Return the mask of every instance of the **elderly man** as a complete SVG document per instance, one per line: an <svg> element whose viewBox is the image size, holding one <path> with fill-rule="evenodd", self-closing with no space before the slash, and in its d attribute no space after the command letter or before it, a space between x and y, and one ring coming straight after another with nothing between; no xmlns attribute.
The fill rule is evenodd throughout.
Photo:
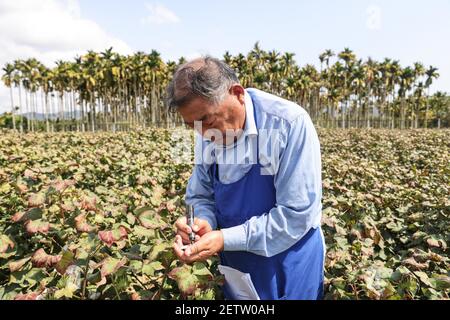
<svg viewBox="0 0 450 320"><path fill-rule="evenodd" d="M186 203L194 205L196 217L192 231L186 223L186 218L181 218L176 221L177 234L173 250L181 260L187 263L206 259L216 254L220 255L221 264L249 274L261 299L321 299L323 292L323 276L325 247L323 235L320 227L322 194L320 145L316 131L308 114L302 107L294 103L256 89L244 89L233 70L220 60L207 56L186 63L178 68L167 90L169 107L179 112L187 125L201 134L200 141L201 150L212 150L209 157L204 155L201 162L196 164L186 190ZM197 240L183 251L182 246L189 243L189 235L194 230ZM224 293L226 298L233 299L232 295L225 284Z"/></svg>

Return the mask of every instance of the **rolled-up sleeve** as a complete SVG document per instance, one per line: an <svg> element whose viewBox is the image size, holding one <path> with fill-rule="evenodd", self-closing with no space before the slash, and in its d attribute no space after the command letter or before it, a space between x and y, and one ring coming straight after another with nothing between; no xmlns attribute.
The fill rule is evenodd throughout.
<svg viewBox="0 0 450 320"><path fill-rule="evenodd" d="M311 228L320 226L322 190L321 171L321 162L320 145L316 130L308 114L304 113L289 123L285 147L280 152L278 169L273 177L276 191L276 206L266 213L257 217L253 217L243 224L230 228L222 229L224 236L224 250L229 251L247 251L260 255L270 257L286 250L302 238Z"/></svg>
<svg viewBox="0 0 450 320"><path fill-rule="evenodd" d="M217 228L217 223L215 215L215 203L213 185L212 180L205 165L201 164L198 164L194 166L193 172L189 180L186 191L186 203L194 206L195 210L195 217L208 221L213 230Z"/></svg>

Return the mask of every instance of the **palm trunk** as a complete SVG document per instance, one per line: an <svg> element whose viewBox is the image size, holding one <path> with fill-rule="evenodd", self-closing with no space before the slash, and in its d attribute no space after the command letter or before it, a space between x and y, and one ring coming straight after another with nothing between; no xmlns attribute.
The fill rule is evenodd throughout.
<svg viewBox="0 0 450 320"><path fill-rule="evenodd" d="M429 105L430 89L428 86L428 92L426 105L425 122L424 127L427 128L428 128L428 117Z"/></svg>
<svg viewBox="0 0 450 320"><path fill-rule="evenodd" d="M64 101L63 92L60 92L59 97L59 105L60 119L61 127L63 132L65 131L64 124Z"/></svg>
<svg viewBox="0 0 450 320"><path fill-rule="evenodd" d="M71 92L71 95L72 103L74 110L74 117L76 124L76 129L78 133L80 130L80 123L77 117L77 106L75 97L75 93L73 89Z"/></svg>
<svg viewBox="0 0 450 320"><path fill-rule="evenodd" d="M18 87L19 91L19 105L21 117L20 124L20 133L23 133L24 130L23 125L23 109L22 100L21 87L20 82Z"/></svg>
<svg viewBox="0 0 450 320"><path fill-rule="evenodd" d="M406 125L405 124L405 105L404 107L405 101L403 96L401 99L400 111L401 117L401 129L405 129Z"/></svg>
<svg viewBox="0 0 450 320"><path fill-rule="evenodd" d="M48 109L48 93L45 93L45 101L44 106L45 104L46 120L46 132L48 133L50 132L50 128L49 119L50 113Z"/></svg>
<svg viewBox="0 0 450 320"><path fill-rule="evenodd" d="M29 131L31 126L30 119L31 112L30 114L29 109L29 103L28 90L25 90L25 97L26 113L28 114L27 119L27 131Z"/></svg>
<svg viewBox="0 0 450 320"><path fill-rule="evenodd" d="M94 132L95 132L95 107L94 102L93 93L91 93L90 98L91 117L91 131Z"/></svg>
<svg viewBox="0 0 450 320"><path fill-rule="evenodd" d="M81 102L81 131L84 132L85 132L85 102L84 98Z"/></svg>
<svg viewBox="0 0 450 320"><path fill-rule="evenodd" d="M50 113L53 118L55 114L54 111L54 100L52 95L50 95ZM54 120L56 119L52 119L51 124L51 131L53 134L54 130L54 125L55 121Z"/></svg>
<svg viewBox="0 0 450 320"><path fill-rule="evenodd" d="M13 124L13 128L14 132L16 130L15 113L15 109L13 99L13 94L12 83L10 83L10 94L11 104L12 120Z"/></svg>

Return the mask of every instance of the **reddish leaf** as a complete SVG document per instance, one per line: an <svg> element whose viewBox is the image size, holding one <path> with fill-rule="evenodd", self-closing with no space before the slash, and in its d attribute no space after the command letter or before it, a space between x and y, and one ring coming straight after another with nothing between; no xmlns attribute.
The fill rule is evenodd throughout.
<svg viewBox="0 0 450 320"><path fill-rule="evenodd" d="M131 300L142 300L140 295L136 292L133 292L131 295Z"/></svg>
<svg viewBox="0 0 450 320"><path fill-rule="evenodd" d="M29 234L42 233L46 234L49 230L50 229L50 225L48 222L44 222L40 219L36 220L28 220L25 224L26 230Z"/></svg>
<svg viewBox="0 0 450 320"><path fill-rule="evenodd" d="M28 188L25 184L17 183L16 185L15 183L16 190L21 194L26 194L28 192Z"/></svg>
<svg viewBox="0 0 450 320"><path fill-rule="evenodd" d="M75 181L73 180L58 180L54 182L50 185L57 191L60 192L62 192L69 187L75 185Z"/></svg>
<svg viewBox="0 0 450 320"><path fill-rule="evenodd" d="M440 246L440 245L439 241L433 238L428 238L427 240L427 244L431 247L435 247L439 248Z"/></svg>
<svg viewBox="0 0 450 320"><path fill-rule="evenodd" d="M45 202L45 194L43 193L39 193L35 194L31 194L28 199L28 206L31 207L38 207L42 206Z"/></svg>
<svg viewBox="0 0 450 320"><path fill-rule="evenodd" d="M72 203L68 203L64 202L66 203L61 204L61 209L66 212L71 212L75 211L76 208L75 207Z"/></svg>
<svg viewBox="0 0 450 320"><path fill-rule="evenodd" d="M410 257L410 258L403 260L402 264L408 267L413 270L424 270L428 269L429 265L428 263L420 263L416 261L413 257Z"/></svg>
<svg viewBox="0 0 450 320"><path fill-rule="evenodd" d="M176 205L172 202L167 202L166 205L167 210L170 212L174 212L176 209Z"/></svg>
<svg viewBox="0 0 450 320"><path fill-rule="evenodd" d="M37 298L41 293L42 292L30 292L32 293L21 294L17 294L14 298L14 300L36 300Z"/></svg>
<svg viewBox="0 0 450 320"><path fill-rule="evenodd" d="M194 292L199 282L197 276L192 273L192 269L189 265L185 265L175 268L169 272L168 277L176 281L179 289L181 293L185 295L189 295Z"/></svg>
<svg viewBox="0 0 450 320"><path fill-rule="evenodd" d="M24 173L25 178L31 179L33 180L37 180L38 176L38 174L28 169L26 169Z"/></svg>
<svg viewBox="0 0 450 320"><path fill-rule="evenodd" d="M89 233L95 231L96 229L96 227L89 225L86 221L86 215L84 214L80 214L75 218L75 222L76 230L80 232L85 232Z"/></svg>
<svg viewBox="0 0 450 320"><path fill-rule="evenodd" d="M80 207L85 210L90 211L96 211L97 209L97 198L94 194L94 196L84 196L81 198Z"/></svg>
<svg viewBox="0 0 450 320"><path fill-rule="evenodd" d="M127 231L124 226L120 226L119 229L112 230L108 231L99 231L98 234L99 238L109 247L114 243L119 241L127 237L128 232Z"/></svg>
<svg viewBox="0 0 450 320"><path fill-rule="evenodd" d="M26 213L24 212L16 212L11 218L12 221L15 222L20 222L26 219Z"/></svg>
<svg viewBox="0 0 450 320"><path fill-rule="evenodd" d="M61 255L50 255L46 253L44 249L41 248L36 251L33 255L31 259L32 262L34 266L39 267L51 267L57 264L61 259Z"/></svg>
<svg viewBox="0 0 450 320"><path fill-rule="evenodd" d="M41 208L33 208L25 212L18 212L14 214L11 218L12 221L15 222L20 222L28 220L36 220L42 217L42 212L43 212Z"/></svg>

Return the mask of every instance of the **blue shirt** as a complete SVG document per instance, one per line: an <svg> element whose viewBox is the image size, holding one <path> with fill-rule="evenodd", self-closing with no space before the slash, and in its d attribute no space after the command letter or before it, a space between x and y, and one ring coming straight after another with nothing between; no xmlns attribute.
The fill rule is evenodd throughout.
<svg viewBox="0 0 450 320"><path fill-rule="evenodd" d="M196 139L196 163L186 189L186 203L191 204L195 207L195 216L208 221L213 229L217 229L213 183L209 168L216 160L219 167L219 180L225 184L234 182L244 177L256 160L256 135L259 139L259 161L267 170L266 174L273 174L276 193L276 206L269 211L257 217L253 217L241 225L222 229L225 251L246 251L269 257L286 250L302 238L312 228L320 227L322 188L320 143L315 129L307 112L297 104L256 89L246 89L245 98L246 119L243 132L235 143L228 146L219 146L197 134ZM257 128L253 112L255 110L258 126ZM205 152L205 150L215 150L212 152Z"/></svg>

